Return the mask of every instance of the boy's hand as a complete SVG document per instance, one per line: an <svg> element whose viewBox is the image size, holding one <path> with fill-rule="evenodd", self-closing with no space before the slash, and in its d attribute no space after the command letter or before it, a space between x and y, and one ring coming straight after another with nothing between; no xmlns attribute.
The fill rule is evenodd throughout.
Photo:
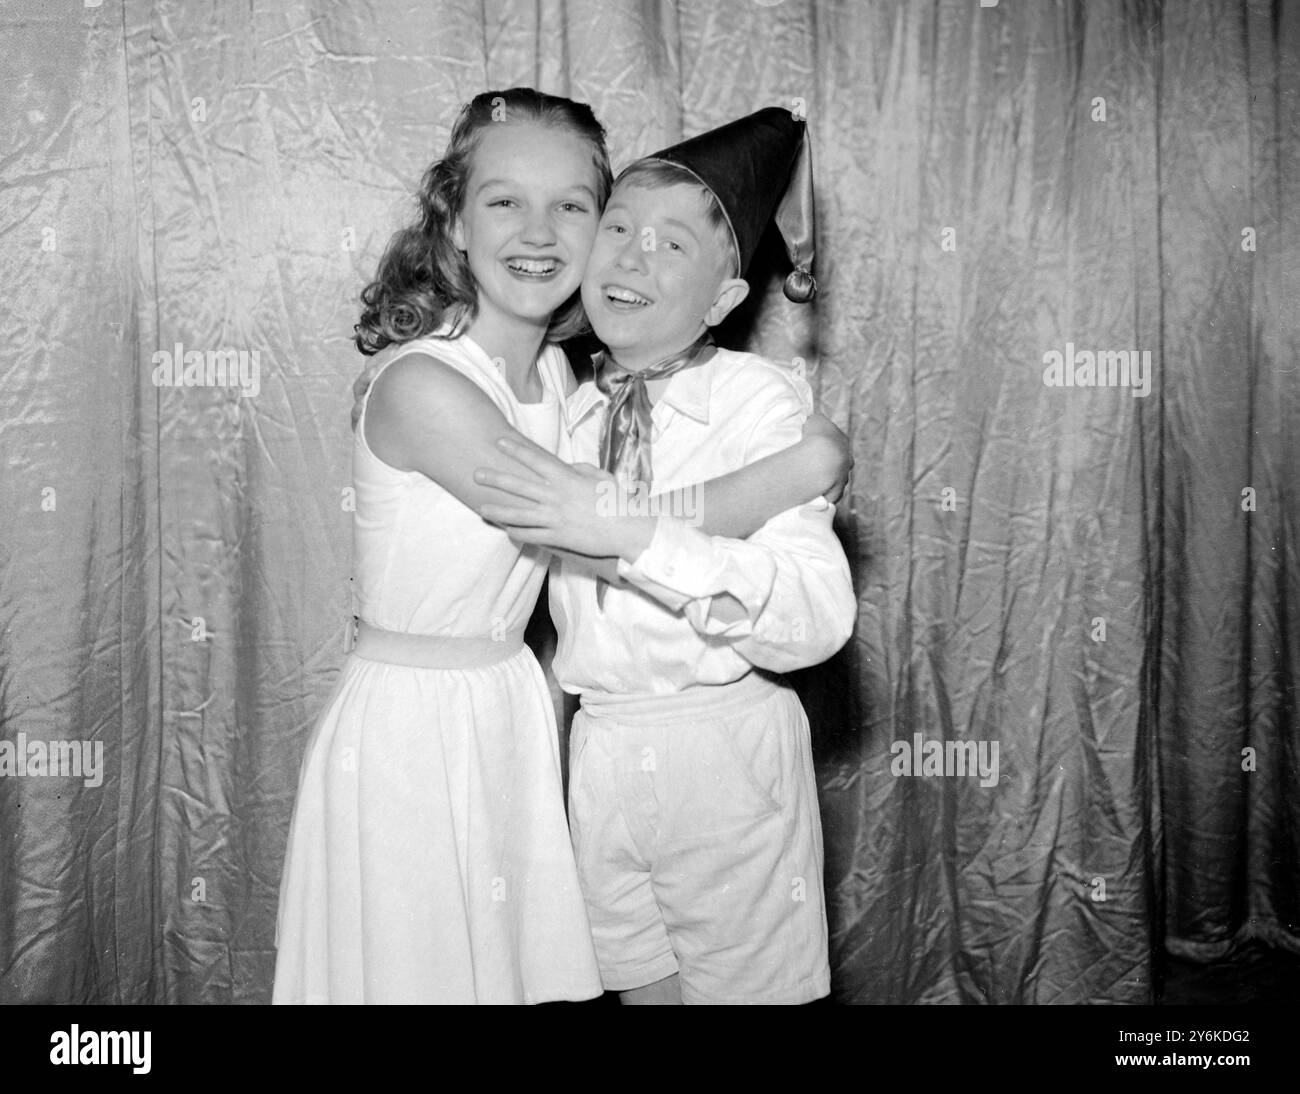
<svg viewBox="0 0 1300 1094"><path fill-rule="evenodd" d="M827 488L821 493L828 501L835 505L844 495L854 464L854 460L849 439L835 424L819 412L814 412L804 423L801 443L816 447L817 451L825 453L825 460Z"/></svg>
<svg viewBox="0 0 1300 1094"><path fill-rule="evenodd" d="M351 414L351 427L355 431L361 414L364 398L378 370L379 362L376 357L371 357L365 369L358 375L353 385L354 402Z"/></svg>
<svg viewBox="0 0 1300 1094"><path fill-rule="evenodd" d="M656 522L652 517L619 513L617 482L611 474L589 464L569 465L528 440L503 436L496 446L532 474L528 477L479 468L474 475L475 482L515 496L515 503L485 504L479 512L484 519L502 527L515 542L537 544L594 557L623 557L632 562L650 542Z"/></svg>

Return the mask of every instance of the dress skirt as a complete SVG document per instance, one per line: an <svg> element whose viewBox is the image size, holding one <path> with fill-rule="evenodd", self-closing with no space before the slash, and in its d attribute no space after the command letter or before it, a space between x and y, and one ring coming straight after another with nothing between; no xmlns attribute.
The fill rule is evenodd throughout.
<svg viewBox="0 0 1300 1094"><path fill-rule="evenodd" d="M348 656L332 698L314 728L304 760L282 884L277 933L279 951L273 995L274 1003L529 1003L594 997L600 984L563 807L560 761L551 696L532 652L525 648L499 663L466 669L416 668Z"/></svg>

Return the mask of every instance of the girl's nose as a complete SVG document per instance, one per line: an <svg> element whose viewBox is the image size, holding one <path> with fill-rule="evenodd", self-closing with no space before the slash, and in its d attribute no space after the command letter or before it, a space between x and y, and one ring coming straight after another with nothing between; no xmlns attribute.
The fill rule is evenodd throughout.
<svg viewBox="0 0 1300 1094"><path fill-rule="evenodd" d="M544 211L538 210L530 214L526 222L521 237L523 242L539 246L548 246L556 243L556 235L550 216Z"/></svg>

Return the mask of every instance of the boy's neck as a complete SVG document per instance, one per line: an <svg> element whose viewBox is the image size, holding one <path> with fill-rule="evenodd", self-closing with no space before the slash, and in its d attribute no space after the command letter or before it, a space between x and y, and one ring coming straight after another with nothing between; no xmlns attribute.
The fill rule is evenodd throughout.
<svg viewBox="0 0 1300 1094"><path fill-rule="evenodd" d="M606 356L609 361L625 372L634 373L644 372L674 359L694 348L697 353L704 348L704 337L708 330L706 326L691 342L672 352L665 353L661 350L654 350L639 354L635 349L631 351L632 364L625 363L624 354L626 350L617 355L607 350ZM656 403L662 396L676 374L648 379L644 382L647 394L652 403Z"/></svg>
<svg viewBox="0 0 1300 1094"><path fill-rule="evenodd" d="M617 351L606 351L606 358L626 372L635 373L646 371L673 359L699 344L708 331L708 327L702 327L699 333L691 341L672 351L664 351L661 347L642 351L636 347L624 348Z"/></svg>

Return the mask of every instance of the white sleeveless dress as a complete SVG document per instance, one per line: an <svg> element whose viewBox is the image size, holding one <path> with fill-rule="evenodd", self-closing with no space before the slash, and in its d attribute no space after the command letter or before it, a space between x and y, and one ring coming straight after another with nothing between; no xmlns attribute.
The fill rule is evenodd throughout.
<svg viewBox="0 0 1300 1094"><path fill-rule="evenodd" d="M468 669L406 667L348 656L332 697L312 733L303 763L281 886L273 1003L529 1003L594 997L602 991L566 824L553 700L533 654L525 647L502 662ZM542 551L518 547L425 475L395 470L370 452L359 423L354 440L354 585L359 618L383 630L442 636L485 637L523 629L537 600L547 561ZM390 362L409 352L423 351L456 368L485 391L514 427L551 452L557 448L568 363L559 347L546 345L538 365L546 397L538 404L520 404L482 348L465 336L452 340L425 338L384 350Z"/></svg>

